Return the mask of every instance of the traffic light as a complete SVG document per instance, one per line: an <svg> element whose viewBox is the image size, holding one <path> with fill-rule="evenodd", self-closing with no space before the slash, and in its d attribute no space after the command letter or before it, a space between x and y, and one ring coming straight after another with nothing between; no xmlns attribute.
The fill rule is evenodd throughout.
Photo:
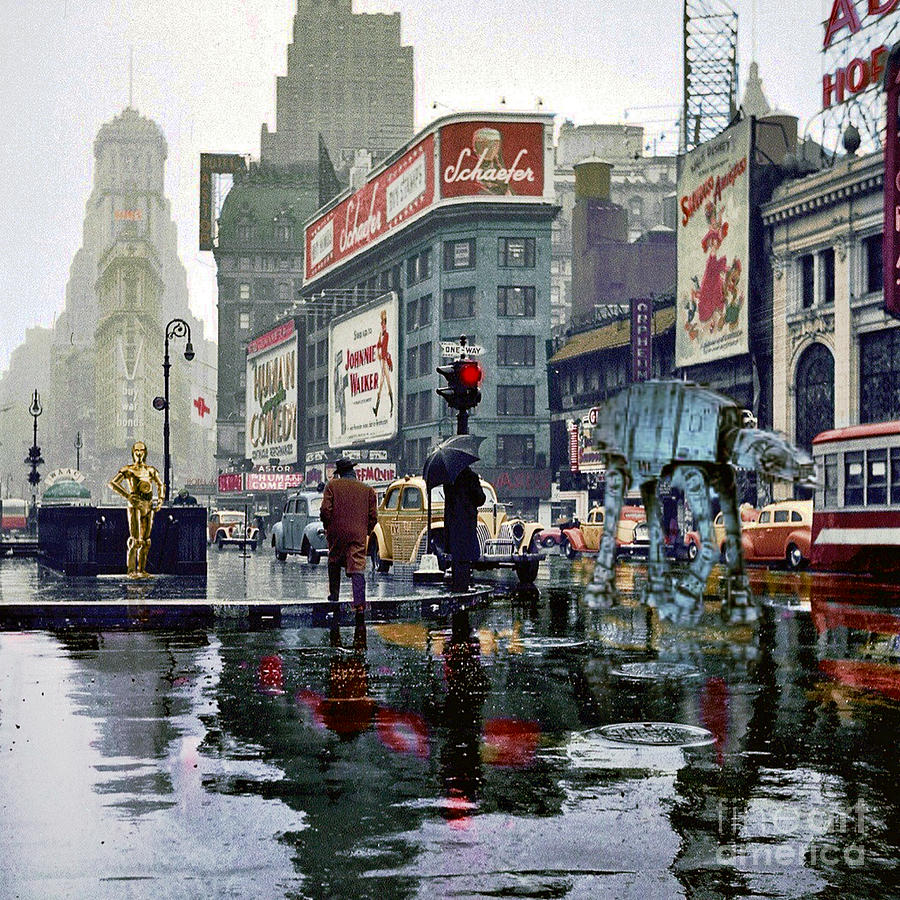
<svg viewBox="0 0 900 900"><path fill-rule="evenodd" d="M481 394L479 387L483 379L483 369L480 363L472 359L458 359L447 365L438 366L436 371L448 381L447 387L437 389L437 393L445 399L450 407L463 411L467 410L475 406L480 402Z"/></svg>

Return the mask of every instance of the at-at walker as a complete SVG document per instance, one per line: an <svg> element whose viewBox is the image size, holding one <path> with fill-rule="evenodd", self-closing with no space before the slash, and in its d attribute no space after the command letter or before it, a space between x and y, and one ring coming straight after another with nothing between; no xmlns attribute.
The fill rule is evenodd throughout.
<svg viewBox="0 0 900 900"><path fill-rule="evenodd" d="M648 581L644 600L660 609L660 614L683 622L698 617L707 580L719 553L713 533L710 487L718 493L726 533L725 548L729 610L732 620L751 620L756 613L744 568L734 468L755 469L765 477L782 479L809 486L816 485L813 459L777 434L756 428L755 418L728 398L692 383L668 379L633 384L609 400L601 409L593 435L594 445L606 459L605 525L593 578L584 595L590 604L608 604L615 596L616 527L626 492L632 483L639 484L647 518L649 537ZM666 478L682 489L701 539L701 551L687 570L673 578L666 556L657 492L659 479Z"/></svg>

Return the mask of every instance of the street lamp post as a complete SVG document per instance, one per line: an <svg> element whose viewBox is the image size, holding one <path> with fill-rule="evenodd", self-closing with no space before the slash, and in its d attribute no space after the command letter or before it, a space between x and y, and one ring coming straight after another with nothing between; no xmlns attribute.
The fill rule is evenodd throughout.
<svg viewBox="0 0 900 900"><path fill-rule="evenodd" d="M164 347L164 359L163 363L164 379L164 396L154 398L153 405L155 409L164 411L163 439L164 447L164 485L166 502L170 502L170 471L171 467L170 448L170 424L169 411L170 407L169 384L169 374L171 366L169 354L169 342L171 338L177 338L186 337L184 356L187 361L191 361L195 355L192 345L190 327L186 321L180 318L174 318L166 325Z"/></svg>
<svg viewBox="0 0 900 900"><path fill-rule="evenodd" d="M27 477L32 489L32 512L36 509L37 487L42 477L38 471L38 466L44 463L41 453L41 449L37 442L38 418L43 412L38 390L35 388L29 410L33 418L33 443L29 451L29 455L24 462L32 468Z"/></svg>

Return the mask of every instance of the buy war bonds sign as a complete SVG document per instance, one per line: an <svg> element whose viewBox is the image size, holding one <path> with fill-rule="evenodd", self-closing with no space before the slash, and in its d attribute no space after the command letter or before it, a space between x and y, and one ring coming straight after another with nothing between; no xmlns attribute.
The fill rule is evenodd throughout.
<svg viewBox="0 0 900 900"><path fill-rule="evenodd" d="M748 312L749 197L751 136L751 120L747 119L685 155L678 183L679 217L677 236L677 269L676 366L689 366L748 352Z"/></svg>

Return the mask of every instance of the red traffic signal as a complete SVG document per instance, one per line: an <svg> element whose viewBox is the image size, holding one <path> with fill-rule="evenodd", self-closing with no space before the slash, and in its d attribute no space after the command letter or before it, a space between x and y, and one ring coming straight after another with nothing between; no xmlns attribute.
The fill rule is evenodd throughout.
<svg viewBox="0 0 900 900"><path fill-rule="evenodd" d="M471 359L458 359L447 365L438 366L436 372L447 380L447 386L437 389L437 393L445 399L450 407L463 411L470 409L480 402L481 394L479 387L483 379L483 369L480 363Z"/></svg>
<svg viewBox="0 0 900 900"><path fill-rule="evenodd" d="M482 382L484 373L481 364L474 360L464 360L459 363L457 371L460 384L466 389L478 388Z"/></svg>

